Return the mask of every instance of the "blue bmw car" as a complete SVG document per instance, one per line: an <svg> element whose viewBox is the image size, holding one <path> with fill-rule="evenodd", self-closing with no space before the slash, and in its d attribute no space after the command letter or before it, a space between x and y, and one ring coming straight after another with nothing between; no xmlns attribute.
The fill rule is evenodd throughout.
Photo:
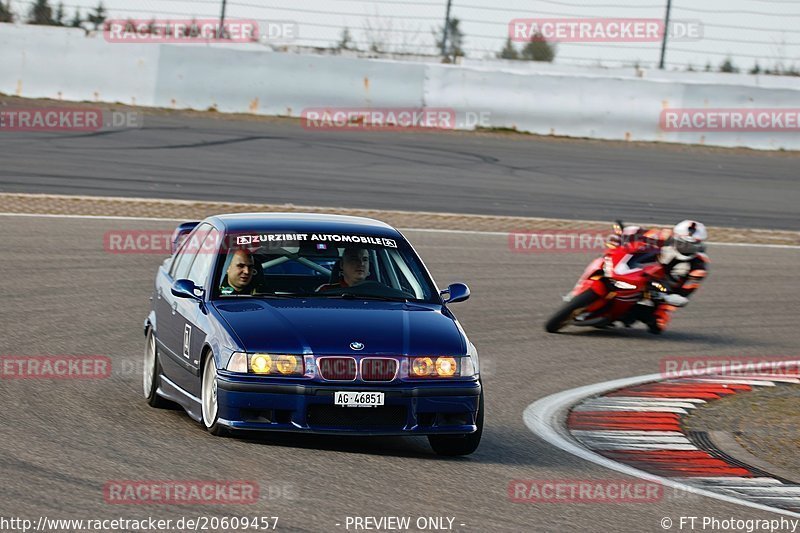
<svg viewBox="0 0 800 533"><path fill-rule="evenodd" d="M176 403L215 436L240 431L280 431L346 435L426 435L434 451L442 455L467 455L478 449L484 420L483 396L477 352L448 306L470 297L467 286L456 282L440 292L420 258L399 231L384 223L366 218L309 214L231 214L179 225L172 237L176 252L161 265L156 276L151 310L144 323L145 342L143 382L144 396L153 408Z"/></svg>

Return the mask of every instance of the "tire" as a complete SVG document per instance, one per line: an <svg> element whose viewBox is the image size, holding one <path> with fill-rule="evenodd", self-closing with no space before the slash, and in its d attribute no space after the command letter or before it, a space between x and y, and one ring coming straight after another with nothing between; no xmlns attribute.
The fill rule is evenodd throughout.
<svg viewBox="0 0 800 533"><path fill-rule="evenodd" d="M143 394L149 406L156 408L166 408L171 407L171 402L158 395L157 391L162 371L158 356L155 337L152 327L148 329L146 337L146 343L144 351L143 378Z"/></svg>
<svg viewBox="0 0 800 533"><path fill-rule="evenodd" d="M217 394L217 372L216 363L213 354L209 353L205 358L203 366L201 390L202 422L207 431L213 435L218 436L226 436L228 433L227 429L219 423L219 408Z"/></svg>
<svg viewBox="0 0 800 533"><path fill-rule="evenodd" d="M476 421L477 430L475 432L463 435L428 435L429 444L437 455L444 456L462 456L471 454L477 450L481 439L484 422L484 396L483 391L481 391L477 416Z"/></svg>
<svg viewBox="0 0 800 533"><path fill-rule="evenodd" d="M599 299L599 296L590 289L573 298L563 306L546 322L545 327L546 331L550 333L555 333L567 325L580 311Z"/></svg>

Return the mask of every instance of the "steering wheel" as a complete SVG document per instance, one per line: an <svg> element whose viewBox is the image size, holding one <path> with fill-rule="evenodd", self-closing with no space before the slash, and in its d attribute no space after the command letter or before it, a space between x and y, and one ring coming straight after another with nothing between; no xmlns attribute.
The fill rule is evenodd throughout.
<svg viewBox="0 0 800 533"><path fill-rule="evenodd" d="M382 296L390 298L416 299L416 296L405 291L390 287L378 281L368 280L353 286L347 287L334 287L326 290L323 292L337 291L341 291L341 294L350 294L354 296Z"/></svg>

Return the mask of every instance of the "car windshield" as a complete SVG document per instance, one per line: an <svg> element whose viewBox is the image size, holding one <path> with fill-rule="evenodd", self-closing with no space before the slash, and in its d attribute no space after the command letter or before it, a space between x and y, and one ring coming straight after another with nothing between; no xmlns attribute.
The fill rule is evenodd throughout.
<svg viewBox="0 0 800 533"><path fill-rule="evenodd" d="M421 262L409 245L403 240L361 235L337 235L308 233L237 234L226 239L231 244L221 252L217 273L215 297L312 298L368 299L394 301L441 302L430 279Z"/></svg>

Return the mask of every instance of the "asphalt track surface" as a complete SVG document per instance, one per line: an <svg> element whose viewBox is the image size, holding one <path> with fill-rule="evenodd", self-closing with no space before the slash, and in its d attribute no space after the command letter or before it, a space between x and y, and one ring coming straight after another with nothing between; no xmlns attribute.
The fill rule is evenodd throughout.
<svg viewBox="0 0 800 533"><path fill-rule="evenodd" d="M711 225L754 228L800 230L797 206L800 201L796 156L742 151L537 138L532 136L450 133L308 131L295 120L239 120L178 114L146 114L141 129L87 133L0 133L0 192L48 193L295 204L299 205L542 217L593 220L634 220L638 222L668 224L684 218L697 218Z"/></svg>
<svg viewBox="0 0 800 533"><path fill-rule="evenodd" d="M114 229L173 229L175 222L0 217L0 259L5 285L1 315L0 354L30 355L95 354L111 356L114 370L110 378L91 381L0 380L0 428L0 516L67 518L178 518L186 516L280 516L278 531L343 531L346 516L454 516L456 531L600 531L623 532L662 531L661 518L687 516L748 519L780 518L770 513L669 490L660 502L631 504L518 504L509 502L507 491L510 480L633 480L558 450L534 436L523 423L522 412L533 401L558 391L607 380L658 372L660 358L672 356L796 354L800 338L791 309L796 306L795 276L800 250L713 247L713 273L690 306L677 313L670 331L658 338L641 329L546 334L541 325L591 257L585 254L557 253L520 254L509 252L506 238L495 235L407 232L440 285L465 280L474 292L471 300L452 306L481 353L486 393L486 427L480 449L468 458L445 459L434 456L423 438L339 438L273 435L257 439L224 439L211 436L181 411L151 409L141 396L142 322L148 310L153 277L162 256L109 254L103 250L103 234ZM255 480L267 497L254 505L108 505L103 498L103 485L110 480L196 480Z"/></svg>

